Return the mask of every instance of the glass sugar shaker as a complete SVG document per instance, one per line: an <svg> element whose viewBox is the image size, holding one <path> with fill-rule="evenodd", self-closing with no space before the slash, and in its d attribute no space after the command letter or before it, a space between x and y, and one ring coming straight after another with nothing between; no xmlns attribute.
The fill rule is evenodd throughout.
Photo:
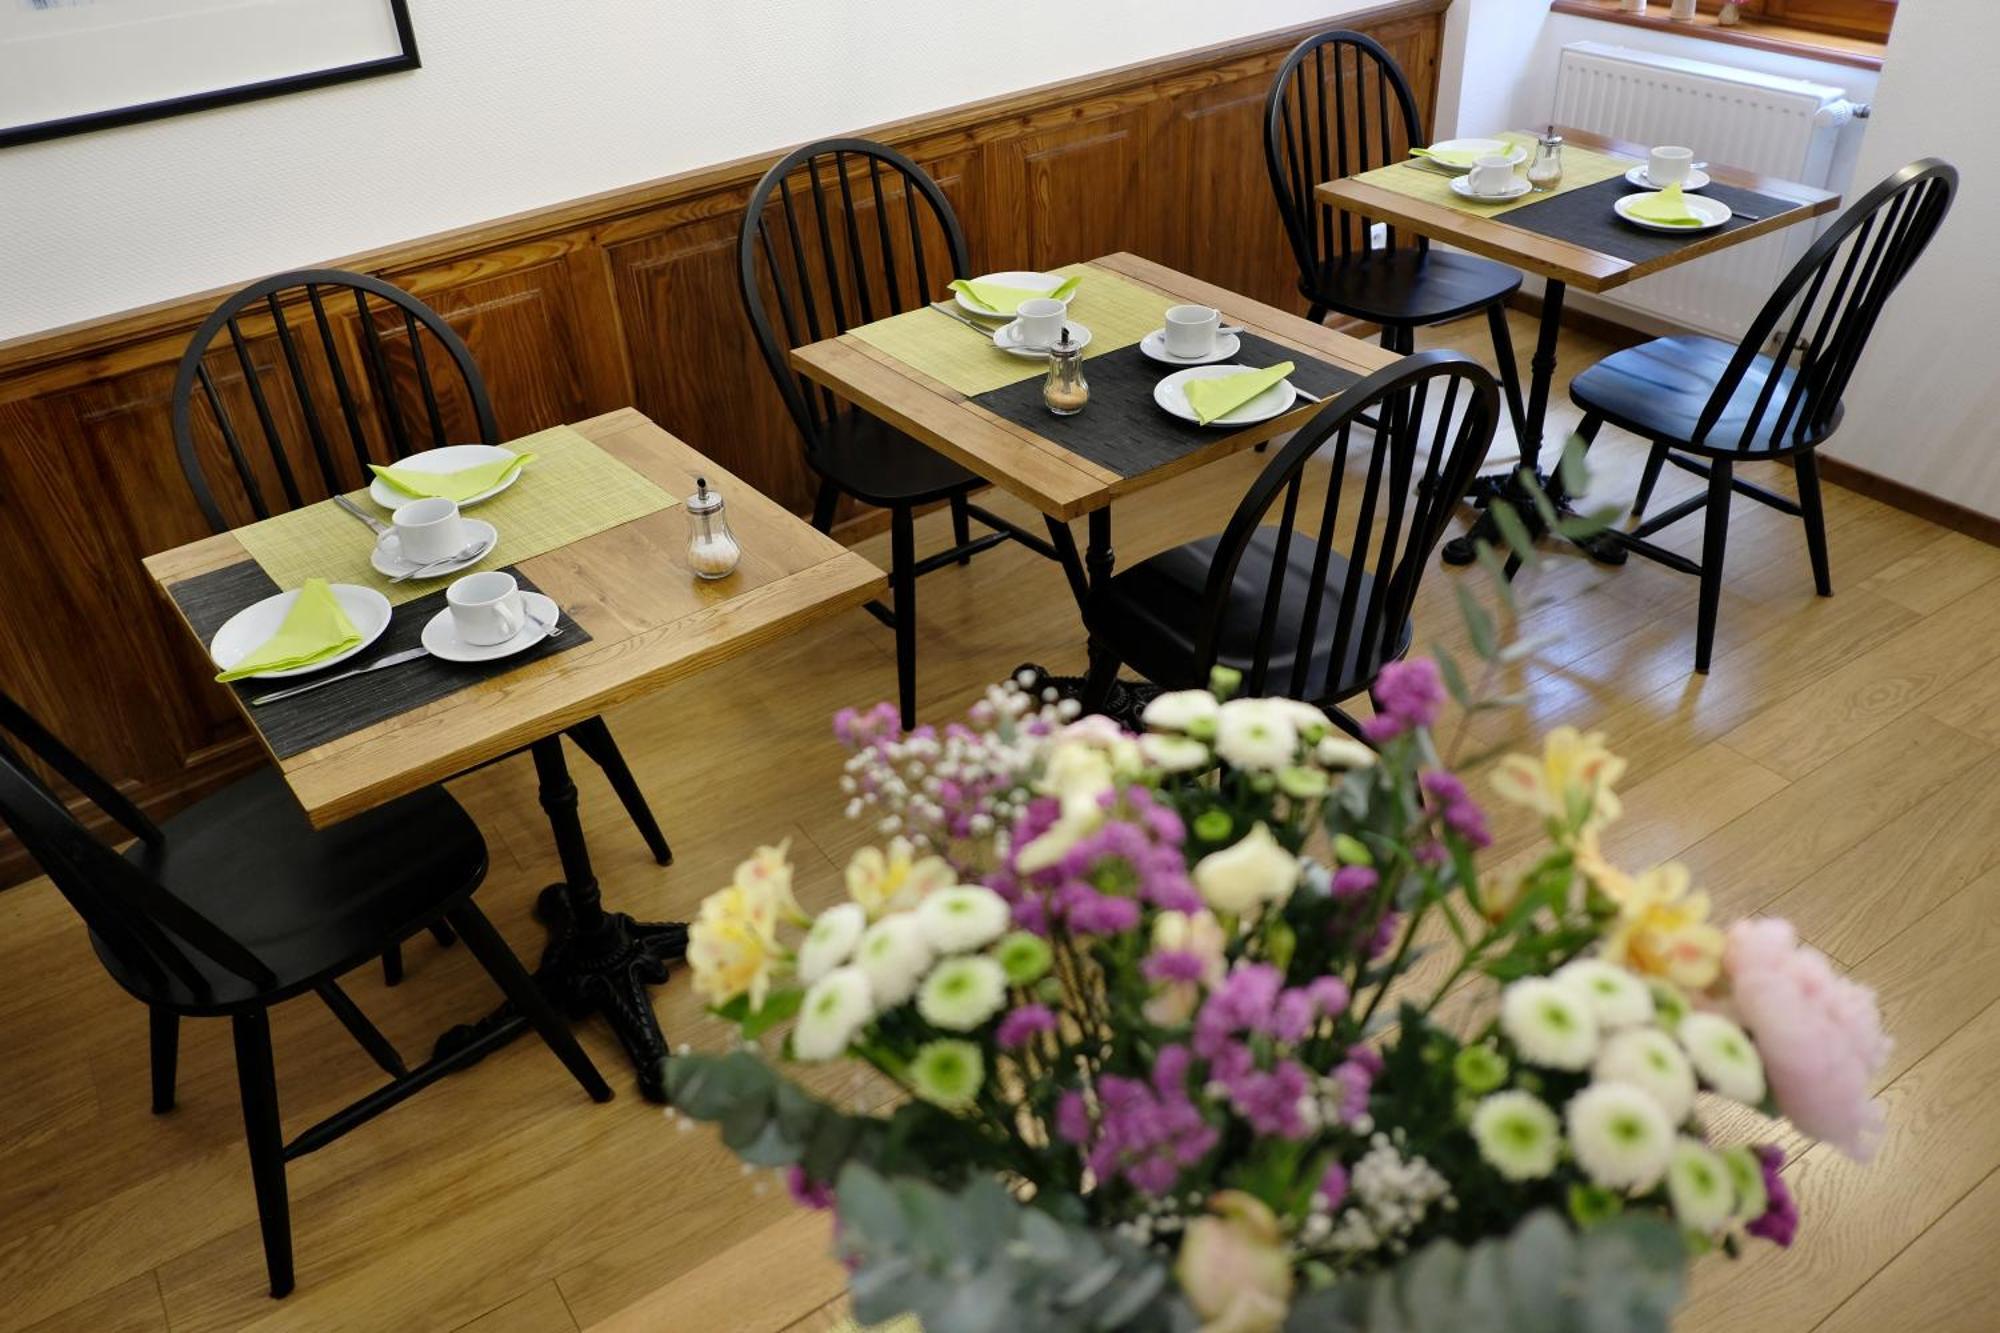
<svg viewBox="0 0 2000 1333"><path fill-rule="evenodd" d="M1533 158L1527 170L1526 177L1531 187L1538 192L1552 191L1561 183L1563 172L1562 156L1564 139L1551 128L1537 141Z"/></svg>
<svg viewBox="0 0 2000 1333"><path fill-rule="evenodd" d="M1089 400L1089 387L1083 373L1081 348L1071 340L1069 328L1065 323L1058 341L1050 349L1044 391L1044 402L1053 414L1064 416L1079 413Z"/></svg>
<svg viewBox="0 0 2000 1333"><path fill-rule="evenodd" d="M695 574L702 579L721 579L732 573L739 563L741 550L726 517L724 500L718 493L708 488L704 477L697 477L697 494L684 501L690 524L689 564Z"/></svg>

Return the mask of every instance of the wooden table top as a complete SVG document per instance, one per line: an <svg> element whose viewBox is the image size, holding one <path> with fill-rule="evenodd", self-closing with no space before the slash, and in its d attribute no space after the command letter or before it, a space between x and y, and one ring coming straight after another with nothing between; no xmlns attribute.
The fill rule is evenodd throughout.
<svg viewBox="0 0 2000 1333"><path fill-rule="evenodd" d="M1510 225L1505 214L1487 217L1350 178L1320 183L1315 191L1322 202L1424 235L1592 293L1607 291L1642 277L1782 229L1835 209L1841 200L1838 194L1740 169L1711 163L1706 169L1714 181L1800 202L1801 206L1736 229L1713 232L1657 257L1638 262ZM1637 144L1566 127L1556 127L1567 142L1642 163L1650 150Z"/></svg>
<svg viewBox="0 0 2000 1333"><path fill-rule="evenodd" d="M1106 506L1114 500L1302 426L1318 406L1304 400L1291 412L1233 433L1218 433L1210 444L1143 473L1123 478L1019 424L994 414L964 395L848 333L794 349L791 363L803 375L958 462L1052 518L1065 521ZM1090 260L1090 264L1155 290L1171 302L1199 303L1220 309L1226 323L1239 324L1258 335L1365 376L1397 359L1384 349L1126 252Z"/></svg>
<svg viewBox="0 0 2000 1333"><path fill-rule="evenodd" d="M697 474L725 496L731 524L744 550L739 570L724 580L700 581L688 570L686 515L677 505L520 562L518 567L592 635L590 641L277 762L314 826L329 825L513 751L591 716L883 593L887 580L878 568L756 491L636 411L627 407L574 425L584 436L677 496L692 495ZM144 564L159 587L251 558L233 534L222 534L147 558Z"/></svg>

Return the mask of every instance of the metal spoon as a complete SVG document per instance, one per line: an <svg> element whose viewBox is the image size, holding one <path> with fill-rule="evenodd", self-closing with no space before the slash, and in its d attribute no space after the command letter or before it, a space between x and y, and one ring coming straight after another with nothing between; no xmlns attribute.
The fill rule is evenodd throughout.
<svg viewBox="0 0 2000 1333"><path fill-rule="evenodd" d="M428 571L471 561L484 553L488 548L488 543L475 541L453 555L414 567L389 579L390 583L398 583L411 579L425 576Z"/></svg>

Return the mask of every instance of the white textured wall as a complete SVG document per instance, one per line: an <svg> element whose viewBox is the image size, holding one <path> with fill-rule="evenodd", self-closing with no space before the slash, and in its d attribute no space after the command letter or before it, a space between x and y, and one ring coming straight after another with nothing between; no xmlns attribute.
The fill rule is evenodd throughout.
<svg viewBox="0 0 2000 1333"><path fill-rule="evenodd" d="M629 0L410 0L424 69L317 92L0 151L0 339L52 327L792 143L1367 7L1368 0Z"/></svg>

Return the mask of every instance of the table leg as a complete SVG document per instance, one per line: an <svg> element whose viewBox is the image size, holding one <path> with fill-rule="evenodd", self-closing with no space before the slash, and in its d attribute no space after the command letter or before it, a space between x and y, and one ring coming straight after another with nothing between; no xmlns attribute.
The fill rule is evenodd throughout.
<svg viewBox="0 0 2000 1333"><path fill-rule="evenodd" d="M541 804L552 826L564 880L542 890L536 912L551 931L536 979L573 1020L603 1014L635 1067L641 1092L651 1101L666 1101L663 1064L668 1052L647 987L666 982L670 964L686 956L687 930L685 923L647 923L604 908L578 813L578 799L559 736L549 736L532 746ZM449 1030L439 1041L436 1055L445 1055L505 1024L525 1032L526 1022L506 1007L478 1023Z"/></svg>
<svg viewBox="0 0 2000 1333"><path fill-rule="evenodd" d="M1015 671L1015 679L1026 679L1029 691L1047 699L1077 699L1088 709L1105 714L1135 728L1145 703L1161 691L1154 685L1117 680L1117 660L1092 649L1091 674L1085 677L1056 677L1037 664L1024 664ZM1116 565L1109 506L1089 513L1086 549L1079 555L1074 538L1067 525L1050 517L1047 524L1087 630L1094 621L1093 602L1108 586Z"/></svg>

